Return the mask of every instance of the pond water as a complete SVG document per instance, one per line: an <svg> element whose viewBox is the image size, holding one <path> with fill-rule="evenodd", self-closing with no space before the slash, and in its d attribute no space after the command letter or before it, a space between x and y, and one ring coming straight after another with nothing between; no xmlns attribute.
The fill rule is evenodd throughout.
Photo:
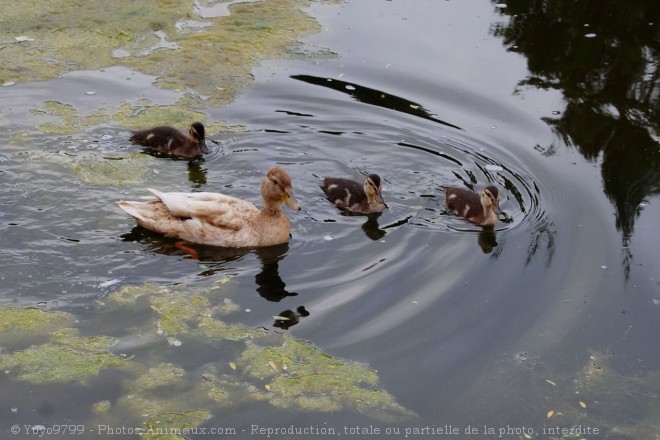
<svg viewBox="0 0 660 440"><path fill-rule="evenodd" d="M13 84L0 88L0 245L0 305L71 313L81 335L108 335L119 342L111 351L150 367L164 362L181 367L189 379L203 374L208 365L225 365L236 360L231 348L185 335L167 344L150 314L156 305L119 309L109 303L121 287L149 283L197 289L223 287L239 309L224 320L248 329L261 328L309 341L329 356L365 364L378 373L378 389L385 389L404 410L395 417L378 417L347 405L331 412L277 406L250 400L210 411L211 418L199 426L236 428L238 438L266 437L252 428L314 426L321 439L360 433L354 428L380 429L379 436L404 439L405 428L416 438L432 438L458 428L457 438L576 438L552 428L582 428L583 438L657 438L660 383L660 264L656 220L660 214L660 144L658 140L658 8L652 1L636 1L622 9L617 2L464 2L360 0L334 4L314 3L307 11L321 23L321 32L305 37L303 52L326 53L325 57L265 61L253 69L255 80L231 105L198 109L210 119L241 129L210 131L212 153L197 163L149 157L127 141L131 130L114 120L103 121L102 106L117 106L139 95L156 105L173 105L182 93L155 88L154 78L117 65L98 71L76 71L48 81ZM196 246L197 259L174 241L135 227L115 201L145 196L147 187L176 191L219 191L259 203L258 185L266 169L277 163L289 170L302 212L287 211L293 234L288 244L251 252ZM21 378L0 358L5 374L1 375L0 429L28 425L139 426L141 418L127 412L96 413L89 408L103 400L118 408L136 371L107 371L82 383L32 383ZM378 217L344 215L324 199L318 183L327 175L360 179L369 172L382 176L388 209ZM480 187L496 184L507 220L488 230L467 223L444 211L444 186ZM78 117L45 105L46 100L70 105L78 113L102 113L84 132L58 133L31 130L38 123ZM0 354L27 349L9 335L1 334ZM295 433L279 433L271 438L303 438ZM176 401L178 388L161 392ZM626 29L641 29L633 39Z"/></svg>

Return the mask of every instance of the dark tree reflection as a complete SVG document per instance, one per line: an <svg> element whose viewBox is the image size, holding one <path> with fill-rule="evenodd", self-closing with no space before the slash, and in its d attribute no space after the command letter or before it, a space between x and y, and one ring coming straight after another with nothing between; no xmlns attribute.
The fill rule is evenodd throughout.
<svg viewBox="0 0 660 440"><path fill-rule="evenodd" d="M660 150L658 140L660 120L660 3L656 0L633 0L624 2L617 0L510 0L501 13L510 16L507 23L493 26L493 34L502 38L508 50L524 55L528 61L529 76L520 82L520 87L531 86L562 91L566 102L566 110L558 117L544 119L565 143L575 148L588 160L601 160L604 192L615 207L616 227L622 232L625 248L633 232L635 221L647 197L660 192Z"/></svg>

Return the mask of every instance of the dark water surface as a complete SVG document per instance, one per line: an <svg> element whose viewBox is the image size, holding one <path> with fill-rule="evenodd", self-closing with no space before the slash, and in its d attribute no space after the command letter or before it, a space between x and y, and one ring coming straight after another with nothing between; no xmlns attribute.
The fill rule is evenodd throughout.
<svg viewBox="0 0 660 440"><path fill-rule="evenodd" d="M310 48L327 47L338 55L322 61L267 61L254 72L258 82L228 107L206 109L212 117L247 126L243 133L210 133L221 144L200 164L143 157L142 181L121 187L86 182L68 166L71 161L140 151L127 143L128 129L100 124L85 134L12 137L12 133L31 124L29 109L46 95L82 107L85 93L66 95L65 79L0 88L0 253L2 257L0 304L76 312L85 328L130 340L131 316L123 323L104 320L97 304L120 285L154 282L204 287L225 275L232 276L233 298L245 312L231 319L245 326L275 329L274 315L300 316L289 332L334 356L366 363L379 372L382 386L418 417L398 423L381 423L351 411L327 414L278 410L260 405L238 405L208 422L248 429L250 425L283 426L310 424L343 428L349 426L458 428L462 438L493 438L483 427L532 428L537 438L551 438L543 428L580 426L600 429L600 434L583 438L656 438L659 429L660 237L657 231L660 154L658 139L658 7L652 1L637 1L624 8L617 2L476 2L365 0L311 7L324 29L305 41ZM231 254L219 249L201 249L201 261L194 260L167 240L139 229L115 205L116 200L146 195L144 188L220 191L258 202L257 189L264 171L276 162L290 171L302 213L287 212L293 227L289 244L261 251ZM31 388L2 376L3 388L13 391L0 402L2 424L27 423L85 423L93 391L53 387ZM359 178L373 172L384 178L383 195L390 208L377 218L343 215L324 199L317 184L326 175ZM480 187L497 184L508 219L489 232L444 212L444 185ZM101 74L80 73L100 95L106 86L118 103L149 78L110 81ZM220 354L195 352L184 348L169 360L191 370L208 361L227 362ZM108 376L94 385L107 394L116 379ZM172 101L170 92L150 90L153 100ZM521 429L503 438L525 438ZM479 427L479 434L465 435L467 427ZM72 393L64 405L57 393ZM427 430L416 438L438 438ZM116 78L130 74L118 67Z"/></svg>

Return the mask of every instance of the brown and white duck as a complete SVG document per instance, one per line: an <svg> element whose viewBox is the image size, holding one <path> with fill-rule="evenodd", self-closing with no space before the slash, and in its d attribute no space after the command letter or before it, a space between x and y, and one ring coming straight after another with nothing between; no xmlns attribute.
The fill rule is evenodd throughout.
<svg viewBox="0 0 660 440"><path fill-rule="evenodd" d="M498 221L501 213L499 205L499 191L495 186L489 185L482 190L479 194L473 191L461 188L449 187L445 189L447 207L451 212L473 223L483 226L494 226Z"/></svg>
<svg viewBox="0 0 660 440"><path fill-rule="evenodd" d="M357 181L341 178L326 177L323 181L321 187L326 195L327 199L338 207L347 211L368 214L381 212L388 207L384 201L381 193L382 183L381 179L377 174L372 174L366 177L363 184Z"/></svg>
<svg viewBox="0 0 660 440"><path fill-rule="evenodd" d="M135 143L144 146L147 152L158 155L185 158L197 158L209 152L205 142L205 129L202 123L196 122L191 125L187 136L176 129L168 126L160 126L148 129L133 132L130 140Z"/></svg>
<svg viewBox="0 0 660 440"><path fill-rule="evenodd" d="M270 246L287 242L290 236L290 224L281 206L284 201L291 210L301 210L293 194L291 177L283 168L277 166L270 169L262 181L260 188L264 205L260 210L250 202L223 194L206 192L192 193L165 193L152 189L148 190L156 196L145 202L127 201L118 201L119 207L135 218L140 226L167 236L179 238L189 242L233 248Z"/></svg>

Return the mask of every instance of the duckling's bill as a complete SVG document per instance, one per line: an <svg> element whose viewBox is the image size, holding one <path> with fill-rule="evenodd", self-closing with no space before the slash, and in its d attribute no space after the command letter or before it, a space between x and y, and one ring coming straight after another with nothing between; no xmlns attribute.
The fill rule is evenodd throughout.
<svg viewBox="0 0 660 440"><path fill-rule="evenodd" d="M500 202L498 202L494 204L493 209L494 213L499 217L506 216L501 210L499 203Z"/></svg>
<svg viewBox="0 0 660 440"><path fill-rule="evenodd" d="M389 208L387 204L386 204L380 191L379 190L376 194L376 201L380 204L384 205L384 208Z"/></svg>

